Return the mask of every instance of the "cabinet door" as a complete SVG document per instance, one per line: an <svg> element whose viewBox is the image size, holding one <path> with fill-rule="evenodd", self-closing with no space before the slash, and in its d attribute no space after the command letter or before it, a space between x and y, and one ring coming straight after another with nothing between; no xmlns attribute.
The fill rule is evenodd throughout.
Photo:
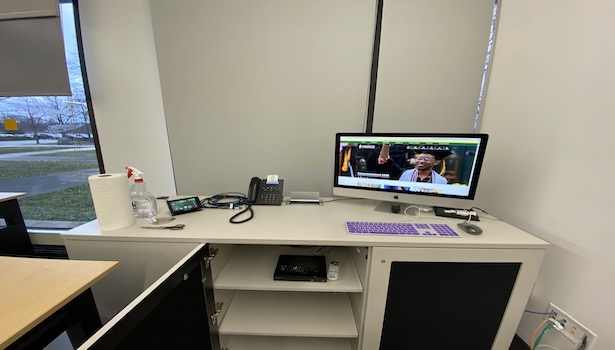
<svg viewBox="0 0 615 350"><path fill-rule="evenodd" d="M203 244L197 247L162 276L106 324L83 345L82 349L192 349L219 350L220 346L211 275L209 245Z"/></svg>
<svg viewBox="0 0 615 350"><path fill-rule="evenodd" d="M545 250L519 249L427 249L405 248L373 248L367 294L365 325L362 349L451 349L456 348L479 349L503 349L509 347L529 296Z"/></svg>
<svg viewBox="0 0 615 350"><path fill-rule="evenodd" d="M106 323L129 303L195 248L199 243L175 242L156 242L116 240L112 237L103 237L99 240L80 239L68 235L65 239L65 245L70 259L99 260L110 260L119 262L119 267L91 288L93 293L102 323Z"/></svg>

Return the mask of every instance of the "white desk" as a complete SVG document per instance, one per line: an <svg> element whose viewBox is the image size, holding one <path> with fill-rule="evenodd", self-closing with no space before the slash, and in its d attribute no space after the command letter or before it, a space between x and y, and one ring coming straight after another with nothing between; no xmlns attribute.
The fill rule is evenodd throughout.
<svg viewBox="0 0 615 350"><path fill-rule="evenodd" d="M408 219L398 214L374 211L378 201L347 199L320 204L300 204L254 207L255 218L245 224L229 224L228 219L237 211L222 209L210 209L178 216L172 224L186 224L182 231L140 229L138 223L125 229L101 232L95 221L76 228L62 235L70 258L120 260L120 269L93 289L102 319L111 317L199 243L209 243L220 250L212 265L216 300L224 303L221 316L220 331L223 346L232 344L234 349L242 349L241 344L248 344L254 349L276 348L277 344L297 338L299 343L335 349L358 349L369 350L378 348L385 311L388 281L392 262L401 261L440 262L517 263L520 267L493 343L493 349L508 349L538 272L547 243L534 236L498 220L483 218L478 224L485 232L479 236L467 234L456 228L457 219L448 221L429 215L423 215L418 222L433 223L448 223L462 236L457 238L419 237L346 234L345 221L400 221ZM271 265L280 253L300 249L287 246L306 246L336 247L328 258L343 259L344 275L337 281L317 285L307 282L280 282L270 280ZM341 327L330 329L319 308L330 303L339 307L340 292L345 304L331 315L331 325L342 323ZM289 314L307 316L286 318L272 327L252 327L257 319L278 319L282 309ZM303 304L305 309L291 310L276 307L276 301L288 305ZM247 320L254 316L252 326L235 324L233 320ZM257 301L265 307L249 309ZM164 212L166 205L159 201L159 208ZM249 308L239 312L240 305L244 305Z"/></svg>

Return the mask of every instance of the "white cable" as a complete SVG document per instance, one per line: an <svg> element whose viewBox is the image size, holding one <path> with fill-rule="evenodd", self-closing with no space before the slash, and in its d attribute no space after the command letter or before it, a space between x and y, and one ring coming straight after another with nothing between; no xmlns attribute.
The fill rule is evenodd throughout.
<svg viewBox="0 0 615 350"><path fill-rule="evenodd" d="M420 218L421 212L422 211L420 206L414 205L408 205L404 210L404 215L407 216L411 217L411 219L416 220ZM409 208L413 208L417 209L417 214L413 216L410 216L407 212Z"/></svg>
<svg viewBox="0 0 615 350"><path fill-rule="evenodd" d="M555 350L559 350L560 349L556 347L548 344L539 344L533 349L539 349L537 348L543 347ZM571 350L577 349L577 345L579 344L575 344L572 348L568 349Z"/></svg>
<svg viewBox="0 0 615 350"><path fill-rule="evenodd" d="M537 345L534 349L539 349L537 348L543 347L556 350L560 350L559 349L551 345L545 344L541 344Z"/></svg>
<svg viewBox="0 0 615 350"><path fill-rule="evenodd" d="M470 223L473 216L474 215L470 213L468 216L468 218L466 222L469 223Z"/></svg>

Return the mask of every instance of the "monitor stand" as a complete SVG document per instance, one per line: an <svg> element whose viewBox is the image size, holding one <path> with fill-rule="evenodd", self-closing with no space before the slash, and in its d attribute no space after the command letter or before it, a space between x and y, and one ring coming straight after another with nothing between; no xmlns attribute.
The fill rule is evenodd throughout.
<svg viewBox="0 0 615 350"><path fill-rule="evenodd" d="M423 211L431 211L433 207L427 206L421 205L421 206L410 203L389 202L383 201L378 204L373 210L379 212L394 213L403 215L408 207L412 206L414 208L408 209L408 214L413 215L417 213L416 211L420 209L416 208L419 207L423 208L422 212Z"/></svg>

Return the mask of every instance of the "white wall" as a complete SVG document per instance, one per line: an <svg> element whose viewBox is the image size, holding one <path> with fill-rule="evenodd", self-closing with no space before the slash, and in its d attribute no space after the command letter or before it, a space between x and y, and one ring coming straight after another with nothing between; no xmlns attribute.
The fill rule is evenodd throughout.
<svg viewBox="0 0 615 350"><path fill-rule="evenodd" d="M91 0L80 0L79 4L84 50L95 117L106 173L125 172L124 166L134 166L145 173L145 181L149 190L156 196L175 194L175 188L159 81L157 63L153 39L149 1L145 0L122 1L118 0L103 1Z"/></svg>
<svg viewBox="0 0 615 350"><path fill-rule="evenodd" d="M599 335L596 349L615 349L615 335L612 330L611 312L615 313L613 294L615 290L614 258L615 237L611 219L614 210L615 187L609 177L615 170L612 153L615 147L612 131L615 126L615 105L613 101L613 84L615 77L614 2L609 0L585 1L503 0L492 69L481 131L491 134L478 195L479 206L507 221L550 242L542 270L527 308L543 311L552 301ZM525 315L517 332L527 341L542 317Z"/></svg>
<svg viewBox="0 0 615 350"><path fill-rule="evenodd" d="M326 196L331 194L334 169L334 143L336 131L360 132L364 127L369 87L370 68L376 6L374 0L297 0L240 0L216 1L191 0L173 1L160 0L151 2L152 19L164 106L167 122L177 189L180 194L213 194L225 192L247 192L249 180L255 175L262 178L275 173L285 180L284 193L288 196L293 191L316 191Z"/></svg>
<svg viewBox="0 0 615 350"><path fill-rule="evenodd" d="M182 194L246 191L249 178L276 174L285 179L284 193L288 195L293 191L316 191L325 196L331 195L334 158L334 136L336 132L358 132L364 129L372 57L376 0L297 0L235 0L223 1L183 0L174 2L159 0L150 2L164 107L169 134L177 191ZM384 7L381 57L379 68L374 131L472 131L493 13L493 0L469 0L463 1L387 0Z"/></svg>

